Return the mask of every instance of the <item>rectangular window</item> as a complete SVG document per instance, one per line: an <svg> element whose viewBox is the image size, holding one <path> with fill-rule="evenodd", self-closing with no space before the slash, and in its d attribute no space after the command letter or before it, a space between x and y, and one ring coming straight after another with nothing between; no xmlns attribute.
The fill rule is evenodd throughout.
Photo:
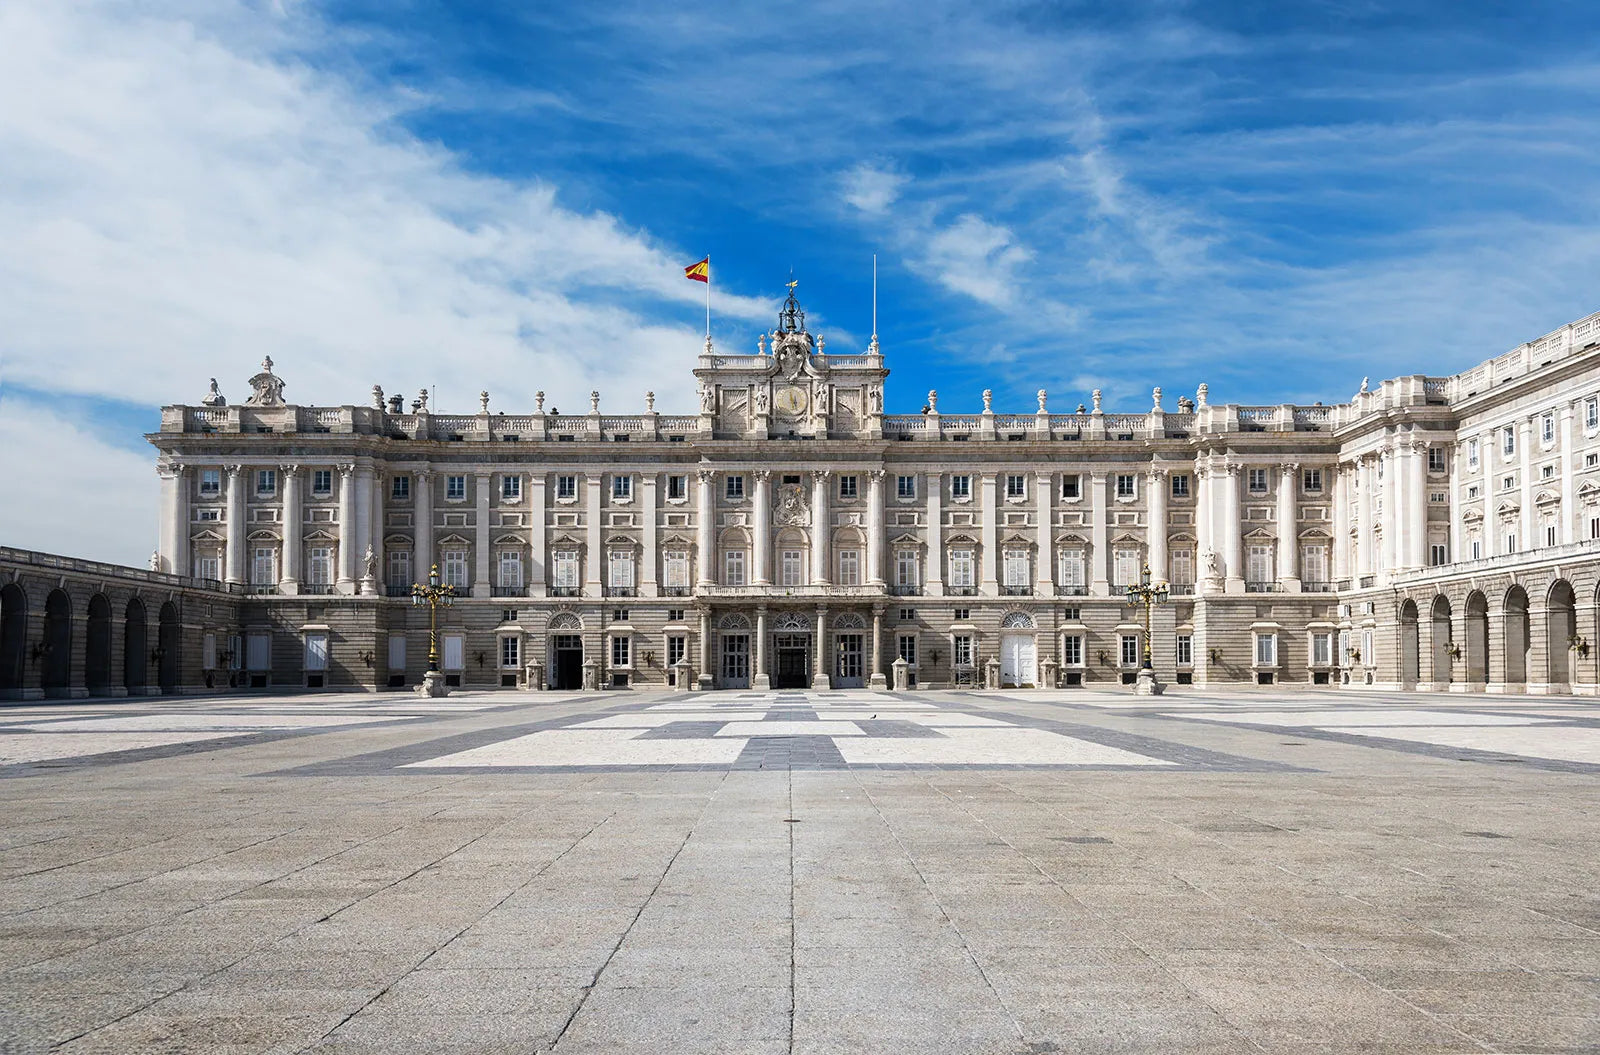
<svg viewBox="0 0 1600 1055"><path fill-rule="evenodd" d="M903 587L916 587L919 581L918 575L917 554L915 550L901 550L896 552L896 585Z"/></svg>
<svg viewBox="0 0 1600 1055"><path fill-rule="evenodd" d="M969 499L971 495L971 477L967 475L952 475L951 480L951 495L953 499Z"/></svg>
<svg viewBox="0 0 1600 1055"><path fill-rule="evenodd" d="M451 501L464 500L466 496L465 475L448 475L446 479L446 500Z"/></svg>
<svg viewBox="0 0 1600 1055"><path fill-rule="evenodd" d="M1312 664L1316 666L1329 666L1332 662L1332 637L1330 633L1320 632L1312 635Z"/></svg>
<svg viewBox="0 0 1600 1055"><path fill-rule="evenodd" d="M410 499L410 490L411 478L407 476L396 476L391 479L391 499L403 501Z"/></svg>
<svg viewBox="0 0 1600 1055"><path fill-rule="evenodd" d="M522 495L522 477L514 475L502 476L502 501L513 502L519 501Z"/></svg>
<svg viewBox="0 0 1600 1055"><path fill-rule="evenodd" d="M852 586L860 585L860 555L858 550L840 550L838 555L839 575L839 585Z"/></svg>
<svg viewBox="0 0 1600 1055"><path fill-rule="evenodd" d="M333 552L331 547L310 547L307 571L307 581L314 585L327 585L332 583Z"/></svg>
<svg viewBox="0 0 1600 1055"><path fill-rule="evenodd" d="M1024 475L1016 474L1007 474L1006 479L1006 498L1011 499L1020 499L1026 497L1026 479Z"/></svg>
<svg viewBox="0 0 1600 1055"><path fill-rule="evenodd" d="M911 475L898 475L897 480L897 497L901 499L914 499L916 495L916 477Z"/></svg>
<svg viewBox="0 0 1600 1055"><path fill-rule="evenodd" d="M1541 419L1541 442L1546 445L1553 444L1555 439L1555 419L1553 414L1546 413Z"/></svg>
<svg viewBox="0 0 1600 1055"><path fill-rule="evenodd" d="M318 672L325 671L328 666L328 633L307 633L304 638L304 670L312 672Z"/></svg>
<svg viewBox="0 0 1600 1055"><path fill-rule="evenodd" d="M1192 634L1177 634L1175 638L1175 661L1177 665L1186 666L1193 666L1193 647Z"/></svg>
<svg viewBox="0 0 1600 1055"><path fill-rule="evenodd" d="M632 496L632 476L612 476L612 496L614 500L625 501L630 500Z"/></svg>
<svg viewBox="0 0 1600 1055"><path fill-rule="evenodd" d="M668 609L668 622L683 622L686 610L681 608Z"/></svg>
<svg viewBox="0 0 1600 1055"><path fill-rule="evenodd" d="M612 636L611 643L611 666L623 668L631 666L631 638L625 635Z"/></svg>
<svg viewBox="0 0 1600 1055"><path fill-rule="evenodd" d="M1482 550L1483 548L1482 540L1478 539L1472 539L1471 544L1471 559L1476 560L1482 558L1483 554ZM1600 536L1591 536L1594 537L1600 537Z"/></svg>
<svg viewBox="0 0 1600 1055"><path fill-rule="evenodd" d="M1305 469L1303 473L1303 491L1308 492L1320 492L1322 488L1322 469Z"/></svg>
<svg viewBox="0 0 1600 1055"><path fill-rule="evenodd" d="M1429 500L1431 503L1440 504L1446 503L1447 499L1446 492L1441 491L1439 492L1430 492L1430 496Z"/></svg>
<svg viewBox="0 0 1600 1055"><path fill-rule="evenodd" d="M972 641L971 635L955 635L952 639L953 644L952 655L952 663L958 667L971 667L973 662Z"/></svg>
<svg viewBox="0 0 1600 1055"><path fill-rule="evenodd" d="M1324 583L1328 581L1328 551L1325 546L1318 544L1301 546L1301 578L1308 583Z"/></svg>
<svg viewBox="0 0 1600 1055"><path fill-rule="evenodd" d="M740 475L728 475L725 479L725 495L726 499L735 501L744 499L744 477Z"/></svg>
<svg viewBox="0 0 1600 1055"><path fill-rule="evenodd" d="M1549 480L1554 478L1555 472L1555 465L1546 465L1541 467L1541 479Z"/></svg>
<svg viewBox="0 0 1600 1055"><path fill-rule="evenodd" d="M558 475L557 480L556 496L558 500L572 500L576 498L577 482L577 475Z"/></svg>
<svg viewBox="0 0 1600 1055"><path fill-rule="evenodd" d="M1467 459L1469 468L1473 469L1477 469L1479 465L1479 440L1476 438L1470 438L1467 444Z"/></svg>
<svg viewBox="0 0 1600 1055"><path fill-rule="evenodd" d="M1467 498L1471 499L1475 499L1479 497L1481 493L1481 489L1479 485L1471 485L1467 490Z"/></svg>
<svg viewBox="0 0 1600 1055"><path fill-rule="evenodd" d="M195 577L208 580L220 580L219 559L214 556L200 556L195 559Z"/></svg>
<svg viewBox="0 0 1600 1055"><path fill-rule="evenodd" d="M1061 495L1063 499L1077 499L1081 497L1081 477L1077 474L1064 474L1062 480Z"/></svg>
<svg viewBox="0 0 1600 1055"><path fill-rule="evenodd" d="M742 550L732 550L725 553L725 574L724 585L739 586L745 585L745 569L746 553Z"/></svg>
<svg viewBox="0 0 1600 1055"><path fill-rule="evenodd" d="M780 552L780 585L787 587L796 587L804 585L803 573L804 561L804 553L799 550L785 550Z"/></svg>
<svg viewBox="0 0 1600 1055"><path fill-rule="evenodd" d="M608 583L611 587L620 588L631 588L634 584L634 560L632 552L613 552L609 555L608 572Z"/></svg>
<svg viewBox="0 0 1600 1055"><path fill-rule="evenodd" d="M1082 635L1072 634L1063 636L1063 664L1067 666L1083 666L1084 648L1084 639Z"/></svg>
<svg viewBox="0 0 1600 1055"><path fill-rule="evenodd" d="M1030 581L1030 564L1028 552L1021 550L1007 550L1004 554L1004 585L1011 587L1028 586Z"/></svg>
<svg viewBox="0 0 1600 1055"><path fill-rule="evenodd" d="M1502 483L1502 490L1514 490L1517 484L1516 475L1508 475L1503 478Z"/></svg>
<svg viewBox="0 0 1600 1055"><path fill-rule="evenodd" d="M855 499L858 495L858 476L851 474L839 476L839 497L844 500Z"/></svg>
<svg viewBox="0 0 1600 1055"><path fill-rule="evenodd" d="M277 477L276 470L266 469L257 471L257 494L262 495L272 495L276 493L277 489L276 481Z"/></svg>
<svg viewBox="0 0 1600 1055"><path fill-rule="evenodd" d="M905 608L903 607L898 609L898 618L902 621L910 621L916 619L916 610L913 608Z"/></svg>
<svg viewBox="0 0 1600 1055"><path fill-rule="evenodd" d="M1248 488L1251 493L1264 493L1267 489L1267 470L1260 468L1250 468L1248 472Z"/></svg>
<svg viewBox="0 0 1600 1055"><path fill-rule="evenodd" d="M221 490L221 470L213 468L200 470L198 479L199 493L202 497L219 495Z"/></svg>
<svg viewBox="0 0 1600 1055"><path fill-rule="evenodd" d="M678 501L685 500L687 495L687 477L683 475L668 475L667 480L667 500L672 501Z"/></svg>
<svg viewBox="0 0 1600 1055"><path fill-rule="evenodd" d="M1136 477L1132 474L1117 474L1116 479L1116 497L1121 498L1133 498L1136 494Z"/></svg>
<svg viewBox="0 0 1600 1055"><path fill-rule="evenodd" d="M1190 477L1186 474L1172 474L1171 479L1171 495L1175 498L1187 498L1190 494Z"/></svg>
<svg viewBox="0 0 1600 1055"><path fill-rule="evenodd" d="M1600 539L1600 517L1590 517L1590 539Z"/></svg>
<svg viewBox="0 0 1600 1055"><path fill-rule="evenodd" d="M1080 548L1060 551L1058 565L1060 586L1074 588L1083 587L1086 583L1086 571L1084 553Z"/></svg>
<svg viewBox="0 0 1600 1055"><path fill-rule="evenodd" d="M685 658L687 637L680 635L669 635L667 639L667 647L666 652L668 666L675 666Z"/></svg>
<svg viewBox="0 0 1600 1055"><path fill-rule="evenodd" d="M520 662L520 638L513 636L505 636L500 639L500 667L514 669L518 667Z"/></svg>
<svg viewBox="0 0 1600 1055"><path fill-rule="evenodd" d="M953 619L957 622L962 622L967 621L970 617L970 608L957 608L953 610Z"/></svg>
<svg viewBox="0 0 1600 1055"><path fill-rule="evenodd" d="M917 653L917 634L900 634L898 638L898 656L906 662L910 667L915 668L918 662Z"/></svg>
<svg viewBox="0 0 1600 1055"><path fill-rule="evenodd" d="M664 554L664 572L665 580L664 585L669 588L687 588L689 584L689 554L685 551L669 551Z"/></svg>
<svg viewBox="0 0 1600 1055"><path fill-rule="evenodd" d="M251 633L247 639L247 651L246 667L252 671L267 671L271 669L271 639L269 633Z"/></svg>
<svg viewBox="0 0 1600 1055"><path fill-rule="evenodd" d="M1510 456L1515 454L1515 429L1511 426L1502 427L1502 451L1505 456Z"/></svg>
<svg viewBox="0 0 1600 1055"><path fill-rule="evenodd" d="M458 672L463 670L465 666L465 639L463 634L441 634L442 652L442 668L447 671Z"/></svg>
<svg viewBox="0 0 1600 1055"><path fill-rule="evenodd" d="M1276 637L1276 633L1258 633L1256 637L1256 664L1260 666L1276 666Z"/></svg>
<svg viewBox="0 0 1600 1055"><path fill-rule="evenodd" d="M967 588L975 585L975 569L974 552L969 549L955 549L950 551L949 560L950 586Z"/></svg>
<svg viewBox="0 0 1600 1055"><path fill-rule="evenodd" d="M1443 447L1428 447L1428 471L1434 473L1442 473L1446 471L1446 454Z"/></svg>
<svg viewBox="0 0 1600 1055"><path fill-rule="evenodd" d="M1139 638L1138 634L1122 634L1120 638L1120 653L1121 667L1131 667L1139 665L1141 659L1140 655Z"/></svg>
<svg viewBox="0 0 1600 1055"><path fill-rule="evenodd" d="M1249 581L1257 583L1266 583L1274 581L1274 547L1269 545L1251 545L1249 549L1248 557Z"/></svg>
<svg viewBox="0 0 1600 1055"><path fill-rule="evenodd" d="M523 584L523 565L521 552L513 551L503 551L499 554L498 565L498 579L500 587L514 589L520 589Z"/></svg>
<svg viewBox="0 0 1600 1055"><path fill-rule="evenodd" d="M332 470L318 469L312 472L312 494L317 495L329 495L332 491Z"/></svg>
<svg viewBox="0 0 1600 1055"><path fill-rule="evenodd" d="M1600 464L1600 453L1586 453L1584 460L1584 468L1593 468Z"/></svg>
<svg viewBox="0 0 1600 1055"><path fill-rule="evenodd" d="M403 674L406 668L406 636L402 632L389 635L387 650L387 668L391 674Z"/></svg>
<svg viewBox="0 0 1600 1055"><path fill-rule="evenodd" d="M1439 544L1435 543L1430 545L1430 566L1440 566L1447 563L1447 547L1443 544Z"/></svg>
<svg viewBox="0 0 1600 1055"><path fill-rule="evenodd" d="M255 585L268 585L276 582L277 578L275 570L275 549L268 547L259 547L254 549L251 573L251 583Z"/></svg>
<svg viewBox="0 0 1600 1055"><path fill-rule="evenodd" d="M468 586L468 552L463 549L450 549L442 552L442 583L462 590Z"/></svg>
<svg viewBox="0 0 1600 1055"><path fill-rule="evenodd" d="M1115 577L1114 586L1123 587L1139 583L1141 575L1140 558L1140 551L1131 549L1120 549L1115 551Z"/></svg>
<svg viewBox="0 0 1600 1055"><path fill-rule="evenodd" d="M1555 546L1557 543L1557 527L1553 524L1548 524L1545 529L1545 546Z"/></svg>
<svg viewBox="0 0 1600 1055"><path fill-rule="evenodd" d="M411 566L411 552L407 550L390 550L387 556L387 566L386 582L389 587L402 589L413 585L413 581Z"/></svg>
<svg viewBox="0 0 1600 1055"><path fill-rule="evenodd" d="M1170 582L1174 584L1194 584L1194 554L1191 549L1174 549L1169 555L1170 573Z"/></svg>
<svg viewBox="0 0 1600 1055"><path fill-rule="evenodd" d="M571 550L563 550L553 552L552 561L553 587L569 589L578 587L580 574L579 552Z"/></svg>

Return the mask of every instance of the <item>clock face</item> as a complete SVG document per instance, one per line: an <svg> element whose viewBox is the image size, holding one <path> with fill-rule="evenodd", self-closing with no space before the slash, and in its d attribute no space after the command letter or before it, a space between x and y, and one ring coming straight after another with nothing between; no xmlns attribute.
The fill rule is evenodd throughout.
<svg viewBox="0 0 1600 1055"><path fill-rule="evenodd" d="M800 415L805 411L808 401L808 395L804 388L796 386L785 386L777 389L774 395L774 405L779 414L792 417Z"/></svg>

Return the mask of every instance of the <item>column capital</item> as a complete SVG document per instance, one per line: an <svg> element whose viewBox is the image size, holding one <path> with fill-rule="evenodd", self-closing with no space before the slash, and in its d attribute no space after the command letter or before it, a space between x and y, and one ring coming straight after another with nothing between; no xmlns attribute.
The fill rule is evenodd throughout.
<svg viewBox="0 0 1600 1055"><path fill-rule="evenodd" d="M410 474L420 482L426 482L430 480L434 474L434 469L423 467L410 469Z"/></svg>
<svg viewBox="0 0 1600 1055"><path fill-rule="evenodd" d="M881 468L877 468L866 471L870 481L876 483L881 482L886 474L886 470Z"/></svg>
<svg viewBox="0 0 1600 1055"><path fill-rule="evenodd" d="M1300 464L1296 462L1285 462L1280 465L1280 471L1283 476L1287 477L1291 477L1298 473L1300 468Z"/></svg>
<svg viewBox="0 0 1600 1055"><path fill-rule="evenodd" d="M1165 466L1155 466L1153 465L1146 470L1146 478L1153 483L1159 480L1166 478L1170 473L1171 469Z"/></svg>
<svg viewBox="0 0 1600 1055"><path fill-rule="evenodd" d="M765 468L760 468L752 471L752 475L756 482L761 483L765 483L769 481L772 474L772 470Z"/></svg>
<svg viewBox="0 0 1600 1055"><path fill-rule="evenodd" d="M223 467L230 478L237 477L247 469L243 464L230 464Z"/></svg>
<svg viewBox="0 0 1600 1055"><path fill-rule="evenodd" d="M711 469L701 468L696 471L700 483L704 485L709 485L715 479L716 471Z"/></svg>
<svg viewBox="0 0 1600 1055"><path fill-rule="evenodd" d="M340 463L337 467L342 479L348 479L355 473L356 467L355 463Z"/></svg>
<svg viewBox="0 0 1600 1055"><path fill-rule="evenodd" d="M284 463L279 465L279 470L286 479L291 479L297 474L301 467L298 463Z"/></svg>

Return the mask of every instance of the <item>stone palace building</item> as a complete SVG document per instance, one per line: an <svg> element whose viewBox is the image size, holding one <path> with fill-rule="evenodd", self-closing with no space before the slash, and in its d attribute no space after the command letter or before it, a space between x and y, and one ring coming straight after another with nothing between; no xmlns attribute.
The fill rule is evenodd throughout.
<svg viewBox="0 0 1600 1055"><path fill-rule="evenodd" d="M947 413L931 391L923 414L884 415L885 362L875 337L865 352L833 353L809 331L793 293L753 354L719 354L708 339L696 365L698 413L609 413L592 392L587 413L495 412L485 392L477 415L443 415L374 388L369 406L290 404L269 359L241 404L213 392L199 405L166 406L154 444L162 494L158 550L149 572L0 549L0 690L9 695L415 686L427 665L429 611L412 606L411 587L435 566L461 599L439 614L442 666L450 683L473 687L867 687L884 685L898 657L916 686L1062 687L1130 682L1141 659L1144 614L1124 594L1147 563L1172 596L1154 610L1153 659L1162 680L1184 684L1291 684L1530 693L1596 692L1600 533L1600 315L1591 316L1451 377L1404 376L1368 385L1343 404L1241 406L1161 393L1139 413L1047 406L1015 412Z"/></svg>

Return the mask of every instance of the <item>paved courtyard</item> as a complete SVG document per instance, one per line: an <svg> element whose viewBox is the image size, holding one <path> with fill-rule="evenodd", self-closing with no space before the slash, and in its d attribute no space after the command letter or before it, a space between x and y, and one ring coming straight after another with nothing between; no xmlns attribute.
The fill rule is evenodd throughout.
<svg viewBox="0 0 1600 1055"><path fill-rule="evenodd" d="M71 702L0 707L0 1052L682 1052L686 1053L1557 1052L1600 1050L1600 702L1539 698L1252 692L1139 699L1120 693L964 693L460 694L443 701L368 695Z"/></svg>

